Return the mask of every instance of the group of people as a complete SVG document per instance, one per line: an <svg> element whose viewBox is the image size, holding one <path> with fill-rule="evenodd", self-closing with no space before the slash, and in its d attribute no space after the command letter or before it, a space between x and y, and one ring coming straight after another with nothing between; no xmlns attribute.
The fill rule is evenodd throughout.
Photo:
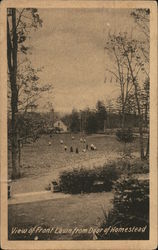
<svg viewBox="0 0 158 250"><path fill-rule="evenodd" d="M71 154L73 152L79 153L79 150L77 146L74 150L72 146L71 145L70 150ZM87 143L84 149L82 149L82 152L86 152L89 148L89 146ZM95 145L93 144L90 145L90 150L96 150L97 149ZM86 139L81 137L80 140L81 143L86 143ZM67 148L68 149L66 145L64 147L65 152L66 150L67 152ZM63 144L64 143L63 140L60 140L60 143ZM72 137L71 137L73 141L75 138L73 135Z"/></svg>
<svg viewBox="0 0 158 250"><path fill-rule="evenodd" d="M88 142L87 145L86 143L86 139L81 137L80 140L80 142L85 144L86 144L85 147L85 148L82 149L82 152L86 152L90 148L90 150L96 150L97 149L95 145L93 144L92 143L89 148ZM73 153L74 152L79 153L79 151L78 147L73 148L73 146L70 146L70 152ZM67 145L65 143L64 148L64 150L67 151L68 149ZM64 142L61 138L60 143L61 144L62 144L63 146ZM71 139L74 140L75 138L76 137L72 136ZM51 142L49 141L48 145L51 146Z"/></svg>

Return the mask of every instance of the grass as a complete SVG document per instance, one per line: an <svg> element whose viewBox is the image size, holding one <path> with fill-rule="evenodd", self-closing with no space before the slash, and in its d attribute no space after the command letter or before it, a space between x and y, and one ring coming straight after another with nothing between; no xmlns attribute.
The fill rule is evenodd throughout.
<svg viewBox="0 0 158 250"><path fill-rule="evenodd" d="M39 140L32 144L23 145L25 146L21 150L21 163L22 167L21 169L23 177L37 176L41 176L46 173L48 173L52 170L59 169L65 166L73 167L76 163L82 165L83 162L94 161L94 163L96 159L101 159L102 157L107 158L111 155L119 155L123 150L123 144L117 141L115 136L93 135L86 137L87 143L90 147L91 142L97 147L97 151L92 151L88 150L85 154L82 150L86 144L79 142L80 134L74 134L75 140L71 140L71 135L67 134L56 134L51 138L47 135L42 136ZM129 145L132 152L138 152L139 145L136 141ZM8 159L9 165L9 169L8 173L10 178L11 172L11 152L9 152ZM77 146L79 150L79 154L74 153L70 153L70 149L71 145L75 150ZM64 151L64 144L67 145L67 152ZM65 142L62 146L60 143L61 138ZM48 145L49 140L51 142L51 146Z"/></svg>
<svg viewBox="0 0 158 250"><path fill-rule="evenodd" d="M52 180L58 178L60 172L68 169L77 168L81 166L90 168L96 166L102 165L108 161L115 160L119 157L122 157L121 154L123 152L124 146L122 143L118 142L115 135L100 135L96 134L92 135L86 137L86 142L89 146L92 142L98 149L95 151L88 150L85 154L82 150L85 144L81 143L79 134L74 134L75 140L70 139L72 135L68 134L56 134L51 138L47 135L42 136L39 140L32 144L23 145L25 146L21 150L21 163L22 167L21 170L23 178L16 180L12 183L12 187L13 193L18 193L38 191L44 190ZM127 146L133 154L139 155L139 144L138 139L132 143ZM10 178L11 174L11 152L9 152L9 157L8 161L9 165L8 178ZM70 153L70 149L71 145L74 148L78 147L79 151L79 154L74 153ZM61 139L64 141L68 148L67 152L64 151L64 145L59 144ZM51 141L51 146L48 145L49 141Z"/></svg>
<svg viewBox="0 0 158 250"><path fill-rule="evenodd" d="M105 161L111 159L115 160L120 156L123 151L124 146L122 143L118 142L115 136L106 135L90 135L86 139L89 146L92 142L97 148L96 152L88 150L85 154L82 150L85 145L79 141L80 135L75 133L75 140L72 141L70 134L56 134L51 138L46 135L41 137L39 140L32 144L26 145L22 148L22 170L24 178L19 179L13 183L13 193L27 192L34 191L44 190L45 185L48 185L49 181L54 179L61 171L78 166L89 167L89 164L98 166L105 163ZM53 200L15 205L9 206L8 217L9 215L9 232L14 227L27 227L37 225L42 225L46 227L53 227L72 228L76 227L81 228L87 228L92 227L97 228L98 220L102 220L103 213L102 206L104 206L105 210L111 207L110 201L113 197L113 193L95 193L73 196L67 199ZM57 235L40 235L38 239L51 239L56 240L83 239L91 239L93 235L86 235L78 234L73 236L69 234L61 234ZM138 154L139 150L139 144L137 140L128 145L132 153ZM80 154L70 153L70 149L71 145L74 148L78 147ZM69 149L66 153L64 150L64 145L59 144L61 139L62 139ZM14 235L10 235L8 239L24 239L22 235L18 238ZM9 176L11 172L10 156L9 152ZM25 239L34 239L29 237L26 235ZM51 142L51 146L47 145L50 140Z"/></svg>
<svg viewBox="0 0 158 250"><path fill-rule="evenodd" d="M9 214L8 212L9 220L9 233L13 227L25 228L29 228L32 226L42 226L45 228L52 227L66 229L64 228L73 229L77 227L81 229L85 228L89 229L90 227L97 228L99 224L103 219L104 216L102 210L103 206L107 212L111 207L111 200L113 197L113 193L104 193L96 194L92 193L94 194L77 195L64 199L44 201L40 202L29 203L14 205L9 206ZM50 239L56 240L63 239L61 240L80 239L87 239L92 238L92 234L87 235L77 234L73 235L60 233L62 234L44 234L43 236L45 240ZM19 236L9 234L9 240L21 239L25 239L27 240L34 239L35 235L29 236L28 234L24 235L20 234ZM41 234L38 239L42 239Z"/></svg>

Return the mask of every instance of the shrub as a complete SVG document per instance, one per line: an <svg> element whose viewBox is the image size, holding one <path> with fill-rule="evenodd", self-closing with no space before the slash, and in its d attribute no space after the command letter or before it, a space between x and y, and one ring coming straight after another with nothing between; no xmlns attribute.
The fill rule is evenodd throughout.
<svg viewBox="0 0 158 250"><path fill-rule="evenodd" d="M140 232L124 232L120 233L118 232L108 233L106 236L104 232L98 235L97 234L98 239L117 239L121 240L128 239L148 239L149 235L149 181L145 180L140 180L129 177L130 178L126 178L120 179L115 183L114 191L115 189L113 204L113 209L106 215L105 213L105 218L101 226L103 229L110 226L112 227L116 226L117 228L142 227L147 227L144 233Z"/></svg>
<svg viewBox="0 0 158 250"><path fill-rule="evenodd" d="M122 159L117 162L117 166L120 171L124 174L144 174L149 173L149 162L148 160L132 159L129 158L128 160L127 158L122 160Z"/></svg>
<svg viewBox="0 0 158 250"><path fill-rule="evenodd" d="M87 173L89 172L82 168L80 169L75 169L71 171L65 171L60 175L59 184L60 187L63 192L70 193L78 193L84 192L88 192L92 191L90 190L94 180L94 176L92 172L91 173Z"/></svg>
<svg viewBox="0 0 158 250"><path fill-rule="evenodd" d="M138 173L143 174L149 173L149 161L147 160L142 160L144 161L140 160L136 160L138 161L133 161L131 164L131 171L135 174L140 174Z"/></svg>
<svg viewBox="0 0 158 250"><path fill-rule="evenodd" d="M117 163L113 162L112 164L109 164L109 166L105 165L100 169L99 175L99 179L104 182L104 191L111 191L113 184L113 182L117 180L119 177L120 173L115 164Z"/></svg>
<svg viewBox="0 0 158 250"><path fill-rule="evenodd" d="M131 128L125 129L126 128L122 129L120 131L120 129L116 131L116 136L118 140L119 141L127 143L129 143L133 142L134 138L132 129Z"/></svg>
<svg viewBox="0 0 158 250"><path fill-rule="evenodd" d="M62 172L59 178L59 185L62 191L62 192L67 193L77 194L78 193L87 193L101 191L109 191L112 189L113 181L117 180L119 178L119 174L120 174L115 165L114 166L113 163L108 165L104 165L103 167L99 167L91 169L84 168L82 167L78 169L74 169L69 171L66 171ZM94 185L95 182L100 182L102 183L101 190L96 188Z"/></svg>

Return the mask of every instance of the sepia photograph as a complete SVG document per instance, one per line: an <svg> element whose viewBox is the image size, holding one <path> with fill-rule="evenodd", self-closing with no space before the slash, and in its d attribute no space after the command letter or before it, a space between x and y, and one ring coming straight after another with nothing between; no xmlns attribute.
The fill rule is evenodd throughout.
<svg viewBox="0 0 158 250"><path fill-rule="evenodd" d="M6 195L7 241L11 243L23 241L52 242L101 242L106 250L108 242L116 242L115 249L119 249L118 240L131 242L139 241L144 243L150 241L152 232L156 233L156 225L151 227L151 213L155 211L156 205L151 209L153 197L151 189L155 179L151 179L156 171L155 153L157 146L152 140L157 137L156 130L157 123L156 116L156 80L155 62L150 60L153 50L151 42L154 29L151 24L156 6L145 3L131 5L123 1L125 6L116 4L106 6L106 0L103 4L90 5L91 1L76 1L78 5L72 4L64 7L63 1L58 1L63 4L55 6L37 5L7 5L5 15L6 61L6 79L1 86L6 86L6 107L5 111L6 126L4 130L6 134L5 155L1 147L1 153L7 157L4 166L7 175L2 175ZM152 152L152 145L156 146Z"/></svg>

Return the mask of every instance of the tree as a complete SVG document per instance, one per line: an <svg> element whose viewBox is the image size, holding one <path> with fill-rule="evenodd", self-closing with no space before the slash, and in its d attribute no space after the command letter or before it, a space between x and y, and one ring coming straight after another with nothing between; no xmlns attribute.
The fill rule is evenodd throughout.
<svg viewBox="0 0 158 250"><path fill-rule="evenodd" d="M104 122L107 118L107 113L104 103L102 101L98 101L96 105L97 111L96 115L97 117L97 129L99 130L103 130L104 128Z"/></svg>
<svg viewBox="0 0 158 250"><path fill-rule="evenodd" d="M126 103L124 111L125 113L125 117L126 115L127 114L134 114L138 113L136 111L136 104L134 94L132 90L129 94L128 92L128 101ZM122 114L122 105L121 96L118 97L116 103L117 101L117 109L119 110L119 114ZM126 123L125 126L126 128Z"/></svg>
<svg viewBox="0 0 158 250"><path fill-rule="evenodd" d="M110 57L112 57L114 64L115 65L112 70L108 69L105 70L115 77L116 83L119 83L120 88L120 92L119 103L121 108L122 118L122 128L126 127L125 126L125 114L126 106L128 101L129 95L132 90L133 84L132 86L130 75L129 67L125 62L125 58L123 54L122 53L121 45L119 39L121 36L120 37L116 35L110 35L110 33L106 43L105 49Z"/></svg>
<svg viewBox="0 0 158 250"><path fill-rule="evenodd" d="M10 84L11 96L11 113L12 135L11 139L12 157L12 178L14 179L20 177L19 155L18 138L19 140L18 127L18 91L17 76L19 59L19 53L27 54L28 48L25 43L32 28L36 29L42 25L42 21L39 16L37 9L31 9L29 8L25 9L21 9L9 8L7 11L7 50L8 72L8 76Z"/></svg>
<svg viewBox="0 0 158 250"><path fill-rule="evenodd" d="M18 120L19 129L18 131L20 139L21 145L22 147L23 145L23 143L27 143L27 140L35 142L39 137L42 132L43 132L44 124L44 120L41 115L40 113L34 112L27 112L25 113L19 113Z"/></svg>
<svg viewBox="0 0 158 250"><path fill-rule="evenodd" d="M90 111L89 111L87 115L86 123L86 127L85 128L86 132L90 134L92 133L96 133L98 129L98 126L96 112Z"/></svg>
<svg viewBox="0 0 158 250"><path fill-rule="evenodd" d="M71 116L70 129L72 132L79 132L80 130L80 124L79 113L74 109L73 108Z"/></svg>
<svg viewBox="0 0 158 250"><path fill-rule="evenodd" d="M68 128L70 128L71 120L71 115L69 114L65 114L61 119Z"/></svg>
<svg viewBox="0 0 158 250"><path fill-rule="evenodd" d="M148 63L149 61L149 55L150 37L150 9L144 9L140 8L142 9L135 9L135 10L131 12L131 16L135 19L134 20L138 27L140 32L142 33L145 38L145 41L143 38L141 49L142 54L144 58Z"/></svg>
<svg viewBox="0 0 158 250"><path fill-rule="evenodd" d="M40 79L38 75L38 73L43 69L38 68L36 69L32 67L30 60L27 57L23 62L18 65L17 66L17 80L18 108L18 112L26 112L35 110L37 108L38 104L37 102L44 92L52 90L52 86L53 85L49 84L40 83ZM10 100L11 96L10 86L10 82L9 80L8 95L8 100ZM8 105L8 110L10 107L10 105Z"/></svg>
<svg viewBox="0 0 158 250"><path fill-rule="evenodd" d="M117 75L115 76L119 78L121 90L122 104L122 113L124 118L125 111L125 107L126 103L128 100L128 95L130 90L132 90L134 94L135 100L136 105L139 118L139 124L140 146L140 151L141 159L145 158L144 157L144 152L143 129L143 120L141 104L142 83L147 75L144 75L144 69L145 63L144 58L141 57L141 52L140 48L141 46L141 42L135 39L130 38L126 33L123 34L119 33L118 35L114 35L110 36L110 41L107 42L108 47L107 45L106 49L111 52L111 50L114 54L115 61L114 62L117 67L118 73L118 77ZM124 87L126 84L126 92ZM117 50L117 55L116 53Z"/></svg>
<svg viewBox="0 0 158 250"><path fill-rule="evenodd" d="M114 105L114 100L110 99L108 99L107 101L106 99L105 107L106 105L107 117L107 123L106 121L107 125L105 125L109 128L111 128L111 124L112 126L111 122L111 118L110 114L115 112Z"/></svg>
<svg viewBox="0 0 158 250"><path fill-rule="evenodd" d="M142 95L143 100L145 108L145 119L146 127L148 127L148 123L149 123L148 119L149 115L149 95L150 83L149 70L150 66L149 63L150 39L150 9L137 9L133 11L132 10L131 14L138 27L140 32L143 34L144 38L142 42L142 47L141 45L140 49L142 53L142 57L143 57L145 62L146 62L147 67L144 67L144 73L146 74L146 78L144 82L144 94L146 95ZM147 147L146 154L146 158L148 158L149 154L149 132L148 134Z"/></svg>

